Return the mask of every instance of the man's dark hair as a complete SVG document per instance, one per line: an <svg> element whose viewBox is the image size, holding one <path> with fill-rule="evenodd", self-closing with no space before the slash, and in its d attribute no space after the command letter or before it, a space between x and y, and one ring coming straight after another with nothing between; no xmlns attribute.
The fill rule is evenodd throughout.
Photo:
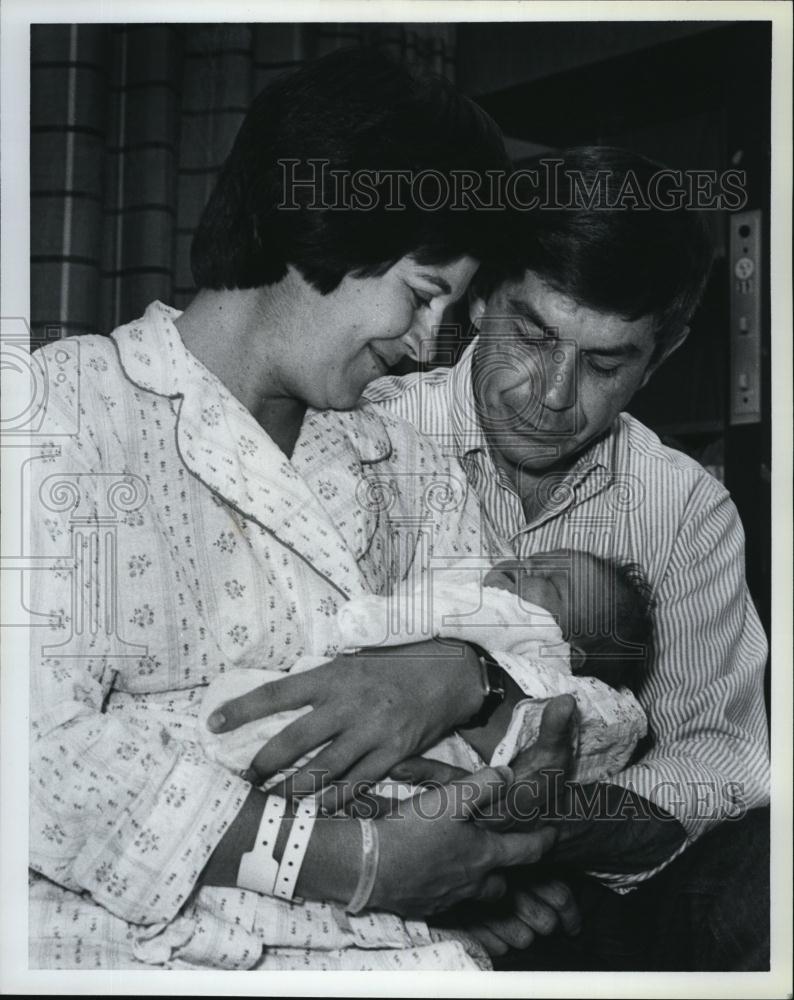
<svg viewBox="0 0 794 1000"><path fill-rule="evenodd" d="M530 195L537 198L536 209L514 213L511 222L512 259L506 270L483 268L477 278L478 292L486 297L503 278L518 278L527 268L537 273L548 285L588 307L632 320L651 314L656 319L656 356L681 333L695 309L707 280L713 254L710 232L703 213L684 206L666 210L660 207L653 180L665 167L637 153L620 148L591 146L552 152L521 161L522 181L517 187L522 204L530 204Z"/></svg>
<svg viewBox="0 0 794 1000"><path fill-rule="evenodd" d="M256 98L248 111L194 235L191 251L192 272L198 288L251 288L278 282L290 263L323 295L334 289L348 272L363 276L381 273L409 252L423 263L445 263L467 253L481 260L492 258L502 240L493 212L453 209L451 197L436 211L403 197L401 209L386 209L393 178L376 181L373 208L323 207L350 203L350 192L340 191L338 177L361 171L434 171L450 179L451 171L510 170L500 131L484 111L440 77L419 77L378 50L340 50L273 81ZM290 174L300 180L313 179L314 185L283 188ZM435 198L432 178L418 198ZM298 161L286 169L279 161ZM277 206L292 203L300 207L288 209Z"/></svg>

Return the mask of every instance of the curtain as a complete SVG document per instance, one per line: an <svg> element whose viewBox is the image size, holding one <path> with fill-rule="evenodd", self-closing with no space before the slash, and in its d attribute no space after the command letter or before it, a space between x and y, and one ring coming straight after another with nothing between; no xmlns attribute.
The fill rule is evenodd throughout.
<svg viewBox="0 0 794 1000"><path fill-rule="evenodd" d="M189 247L193 230L250 101L273 76L344 45L378 45L407 63L454 79L455 26L443 24L261 24L35 25L31 28L31 316L34 344L74 334L104 333L140 315L153 298L183 309L194 293L189 264Z"/></svg>

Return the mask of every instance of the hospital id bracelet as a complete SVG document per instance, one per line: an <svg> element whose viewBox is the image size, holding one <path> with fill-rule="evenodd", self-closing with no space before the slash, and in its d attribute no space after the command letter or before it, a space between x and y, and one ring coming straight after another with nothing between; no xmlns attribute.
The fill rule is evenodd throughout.
<svg viewBox="0 0 794 1000"><path fill-rule="evenodd" d="M478 711L464 724L458 727L462 729L469 729L481 727L486 724L495 710L505 699L506 691L503 671L499 664L489 652L476 644L469 642L468 644L476 653L480 662L485 690L483 701Z"/></svg>
<svg viewBox="0 0 794 1000"><path fill-rule="evenodd" d="M362 866L357 885L352 897L345 909L348 914L355 915L366 907L372 894L377 876L379 861L379 838L377 828L371 819L359 818L362 837Z"/></svg>
<svg viewBox="0 0 794 1000"><path fill-rule="evenodd" d="M269 895L273 893L277 877L279 866L273 855L273 851L281 824L286 811L286 799L278 795L270 794L266 800L253 849L241 856L237 879L237 887L248 889Z"/></svg>
<svg viewBox="0 0 794 1000"><path fill-rule="evenodd" d="M317 816L317 803L313 797L304 797L300 802L297 808L282 856L274 887L274 895L283 899L292 900L298 878L306 853Z"/></svg>

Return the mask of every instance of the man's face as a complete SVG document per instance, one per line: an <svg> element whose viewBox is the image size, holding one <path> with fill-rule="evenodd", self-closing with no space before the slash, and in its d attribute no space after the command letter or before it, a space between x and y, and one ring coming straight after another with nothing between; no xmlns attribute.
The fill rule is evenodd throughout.
<svg viewBox="0 0 794 1000"><path fill-rule="evenodd" d="M534 475L555 469L566 469L597 438L606 431L650 373L650 361L655 347L653 318L648 316L632 321L584 306L546 284L535 272L527 271L522 279L502 284L485 303L476 299L472 304L472 317L481 330L473 367L474 392L480 418L495 460L513 476L520 470Z"/></svg>

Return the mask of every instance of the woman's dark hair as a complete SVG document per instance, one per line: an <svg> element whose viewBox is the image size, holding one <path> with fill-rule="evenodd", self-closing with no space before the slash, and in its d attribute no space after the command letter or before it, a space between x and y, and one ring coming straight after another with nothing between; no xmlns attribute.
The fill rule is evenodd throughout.
<svg viewBox="0 0 794 1000"><path fill-rule="evenodd" d="M711 235L703 213L688 206L661 208L661 194L670 203L670 173L662 165L626 149L594 146L570 148L523 160L516 189L519 203L538 207L512 213L510 231L514 252L507 269L483 268L476 279L479 294L487 296L502 279L519 277L526 268L537 273L547 284L585 306L632 320L652 314L656 321L657 355L680 334L694 311L707 280L713 253ZM665 170L667 185L659 184Z"/></svg>
<svg viewBox="0 0 794 1000"><path fill-rule="evenodd" d="M423 262L445 263L467 253L481 260L494 257L502 238L493 212L455 209L452 193L436 211L422 205L437 203L445 185L454 182L453 171L509 170L510 166L499 130L485 112L441 78L416 76L378 50L340 50L273 81L254 101L245 118L194 235L190 256L194 279L199 288L250 288L278 282L290 263L321 293L330 292L347 273L378 274L409 252ZM434 171L415 187L398 179L397 171L407 171L409 181L423 171Z"/></svg>

